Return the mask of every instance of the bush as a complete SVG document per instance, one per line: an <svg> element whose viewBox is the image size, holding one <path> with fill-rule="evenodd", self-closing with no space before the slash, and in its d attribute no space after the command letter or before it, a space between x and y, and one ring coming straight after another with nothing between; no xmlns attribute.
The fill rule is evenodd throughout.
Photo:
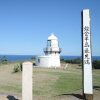
<svg viewBox="0 0 100 100"><path fill-rule="evenodd" d="M76 64L81 64L81 59L79 58L75 58L77 59L69 60L63 60L67 63Z"/></svg>
<svg viewBox="0 0 100 100"><path fill-rule="evenodd" d="M20 71L22 71L22 63L20 63Z"/></svg>
<svg viewBox="0 0 100 100"><path fill-rule="evenodd" d="M3 64L7 64L8 62L8 60L6 59L4 59L0 62Z"/></svg>
<svg viewBox="0 0 100 100"><path fill-rule="evenodd" d="M81 58L76 58L75 60L74 58L74 63L77 64L81 64L82 62Z"/></svg>
<svg viewBox="0 0 100 100"><path fill-rule="evenodd" d="M31 60L35 60L35 59L34 55L32 58L31 56Z"/></svg>
<svg viewBox="0 0 100 100"><path fill-rule="evenodd" d="M1 65L2 64L7 64L8 62L7 58L5 57L7 56L4 56L0 58Z"/></svg>
<svg viewBox="0 0 100 100"><path fill-rule="evenodd" d="M20 70L19 69L19 65L15 65L13 69L13 73L19 72Z"/></svg>
<svg viewBox="0 0 100 100"><path fill-rule="evenodd" d="M96 69L100 69L100 60L94 60L92 64L93 64L93 68Z"/></svg>
<svg viewBox="0 0 100 100"><path fill-rule="evenodd" d="M22 63L15 65L13 69L13 73L15 73L21 71L22 71Z"/></svg>

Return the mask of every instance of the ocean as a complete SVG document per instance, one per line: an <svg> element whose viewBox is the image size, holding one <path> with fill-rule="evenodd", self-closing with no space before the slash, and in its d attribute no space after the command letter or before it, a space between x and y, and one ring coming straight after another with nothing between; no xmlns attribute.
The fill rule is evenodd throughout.
<svg viewBox="0 0 100 100"><path fill-rule="evenodd" d="M8 61L8 62L21 61L28 61L32 59L32 58L36 56L34 55L0 55L0 59L2 59L4 56Z"/></svg>
<svg viewBox="0 0 100 100"><path fill-rule="evenodd" d="M0 55L0 59L1 59L5 56L5 57L9 62L20 61L26 61L33 60L31 59L36 57L36 55L1 55ZM62 54L60 58L66 60L72 60L77 58L81 58L81 56L62 56ZM94 56L93 55L92 60L100 60L100 56Z"/></svg>
<svg viewBox="0 0 100 100"><path fill-rule="evenodd" d="M71 60L79 58L81 59L83 57L79 56L61 56L61 59L67 60ZM92 60L100 60L100 56L92 56Z"/></svg>

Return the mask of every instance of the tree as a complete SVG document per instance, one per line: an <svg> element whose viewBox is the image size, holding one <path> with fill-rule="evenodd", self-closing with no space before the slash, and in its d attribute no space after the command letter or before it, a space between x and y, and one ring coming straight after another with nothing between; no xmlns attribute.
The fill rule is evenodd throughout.
<svg viewBox="0 0 100 100"><path fill-rule="evenodd" d="M7 64L8 62L7 58L5 57L7 56L3 56L2 58L1 56L0 62L3 64Z"/></svg>

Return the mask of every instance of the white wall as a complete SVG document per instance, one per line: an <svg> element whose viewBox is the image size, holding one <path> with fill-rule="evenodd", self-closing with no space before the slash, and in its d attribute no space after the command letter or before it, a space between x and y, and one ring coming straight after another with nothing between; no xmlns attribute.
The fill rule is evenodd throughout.
<svg viewBox="0 0 100 100"><path fill-rule="evenodd" d="M40 67L50 67L50 57L48 56L38 56L36 59L36 65Z"/></svg>
<svg viewBox="0 0 100 100"><path fill-rule="evenodd" d="M56 56L52 56L51 59L51 67L60 67L60 59L59 55L54 55Z"/></svg>
<svg viewBox="0 0 100 100"><path fill-rule="evenodd" d="M51 68L60 67L60 59L59 55L55 55L57 56L37 56L36 61L36 65L39 67L46 67Z"/></svg>

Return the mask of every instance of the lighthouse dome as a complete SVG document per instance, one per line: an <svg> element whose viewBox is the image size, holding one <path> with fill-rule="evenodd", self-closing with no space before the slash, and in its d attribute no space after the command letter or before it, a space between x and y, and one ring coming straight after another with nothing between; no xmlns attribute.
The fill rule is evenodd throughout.
<svg viewBox="0 0 100 100"><path fill-rule="evenodd" d="M57 37L52 33L48 38L48 40L57 40Z"/></svg>

